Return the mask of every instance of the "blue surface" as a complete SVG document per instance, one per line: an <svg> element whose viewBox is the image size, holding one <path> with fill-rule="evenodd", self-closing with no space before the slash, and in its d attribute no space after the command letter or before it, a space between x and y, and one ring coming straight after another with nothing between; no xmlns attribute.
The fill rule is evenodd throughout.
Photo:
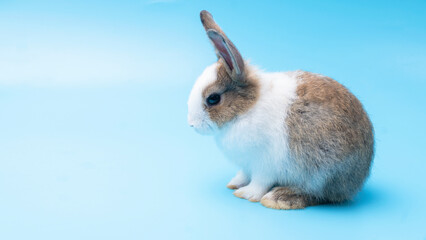
<svg viewBox="0 0 426 240"><path fill-rule="evenodd" d="M0 1L0 239L303 239L426 239L426 161L425 157L426 113L426 1L360 1L343 3L339 1L256 2L206 1L154 1L136 1L104 2ZM331 76L346 85L363 103L370 115L376 130L376 155L371 175L364 189L353 202L340 206L321 206L295 211L277 211L235 197L225 186L238 169L225 160L211 138L198 135L186 124L186 100L193 83L204 67L215 61L215 56L197 16L202 8L209 10L244 55L268 71L303 69Z"/></svg>

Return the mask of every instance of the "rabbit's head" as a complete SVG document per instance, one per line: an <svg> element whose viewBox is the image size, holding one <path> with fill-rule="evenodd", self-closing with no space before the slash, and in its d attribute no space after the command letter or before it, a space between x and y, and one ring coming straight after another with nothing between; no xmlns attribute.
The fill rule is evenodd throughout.
<svg viewBox="0 0 426 240"><path fill-rule="evenodd" d="M188 102L188 123L198 132L202 134L213 134L238 117L250 110L258 99L259 91L259 82L253 71L244 61L240 53L235 46L215 22L210 13L206 11L200 12L201 21L209 38L214 46L218 61L205 69L201 75L197 80L190 94Z"/></svg>

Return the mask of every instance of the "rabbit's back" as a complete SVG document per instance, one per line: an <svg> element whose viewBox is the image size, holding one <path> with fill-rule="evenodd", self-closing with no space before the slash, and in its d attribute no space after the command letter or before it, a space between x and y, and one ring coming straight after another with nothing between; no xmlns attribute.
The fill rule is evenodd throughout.
<svg viewBox="0 0 426 240"><path fill-rule="evenodd" d="M315 175L319 173L323 176L325 183L323 191L324 197L332 201L341 201L351 198L361 187L368 174L374 152L374 141L372 125L359 100L342 85L333 79L320 75L307 72L302 72L298 77L299 83L296 90L297 96L289 107L286 121L288 136L289 155L296 164L308 174Z"/></svg>

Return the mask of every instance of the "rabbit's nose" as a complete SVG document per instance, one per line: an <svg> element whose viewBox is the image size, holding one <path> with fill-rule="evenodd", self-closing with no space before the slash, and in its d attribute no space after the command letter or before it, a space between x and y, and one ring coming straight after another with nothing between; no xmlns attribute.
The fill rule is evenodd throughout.
<svg viewBox="0 0 426 240"><path fill-rule="evenodd" d="M193 118L192 119L191 115L188 114L188 123L190 127L194 127L195 124Z"/></svg>
<svg viewBox="0 0 426 240"><path fill-rule="evenodd" d="M194 123L192 120L188 120L188 123L190 127L194 127L195 124Z"/></svg>

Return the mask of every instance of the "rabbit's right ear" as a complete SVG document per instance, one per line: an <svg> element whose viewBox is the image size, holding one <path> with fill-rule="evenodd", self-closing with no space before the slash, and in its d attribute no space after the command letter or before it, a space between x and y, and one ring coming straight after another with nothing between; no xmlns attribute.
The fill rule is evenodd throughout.
<svg viewBox="0 0 426 240"><path fill-rule="evenodd" d="M218 57L223 59L226 64L226 68L229 74L234 81L241 81L244 71L244 63L243 59L241 55L235 46L227 37L220 27L216 23L213 19L211 14L207 11L203 10L200 14L201 21L206 31L209 38L213 44L216 50Z"/></svg>

